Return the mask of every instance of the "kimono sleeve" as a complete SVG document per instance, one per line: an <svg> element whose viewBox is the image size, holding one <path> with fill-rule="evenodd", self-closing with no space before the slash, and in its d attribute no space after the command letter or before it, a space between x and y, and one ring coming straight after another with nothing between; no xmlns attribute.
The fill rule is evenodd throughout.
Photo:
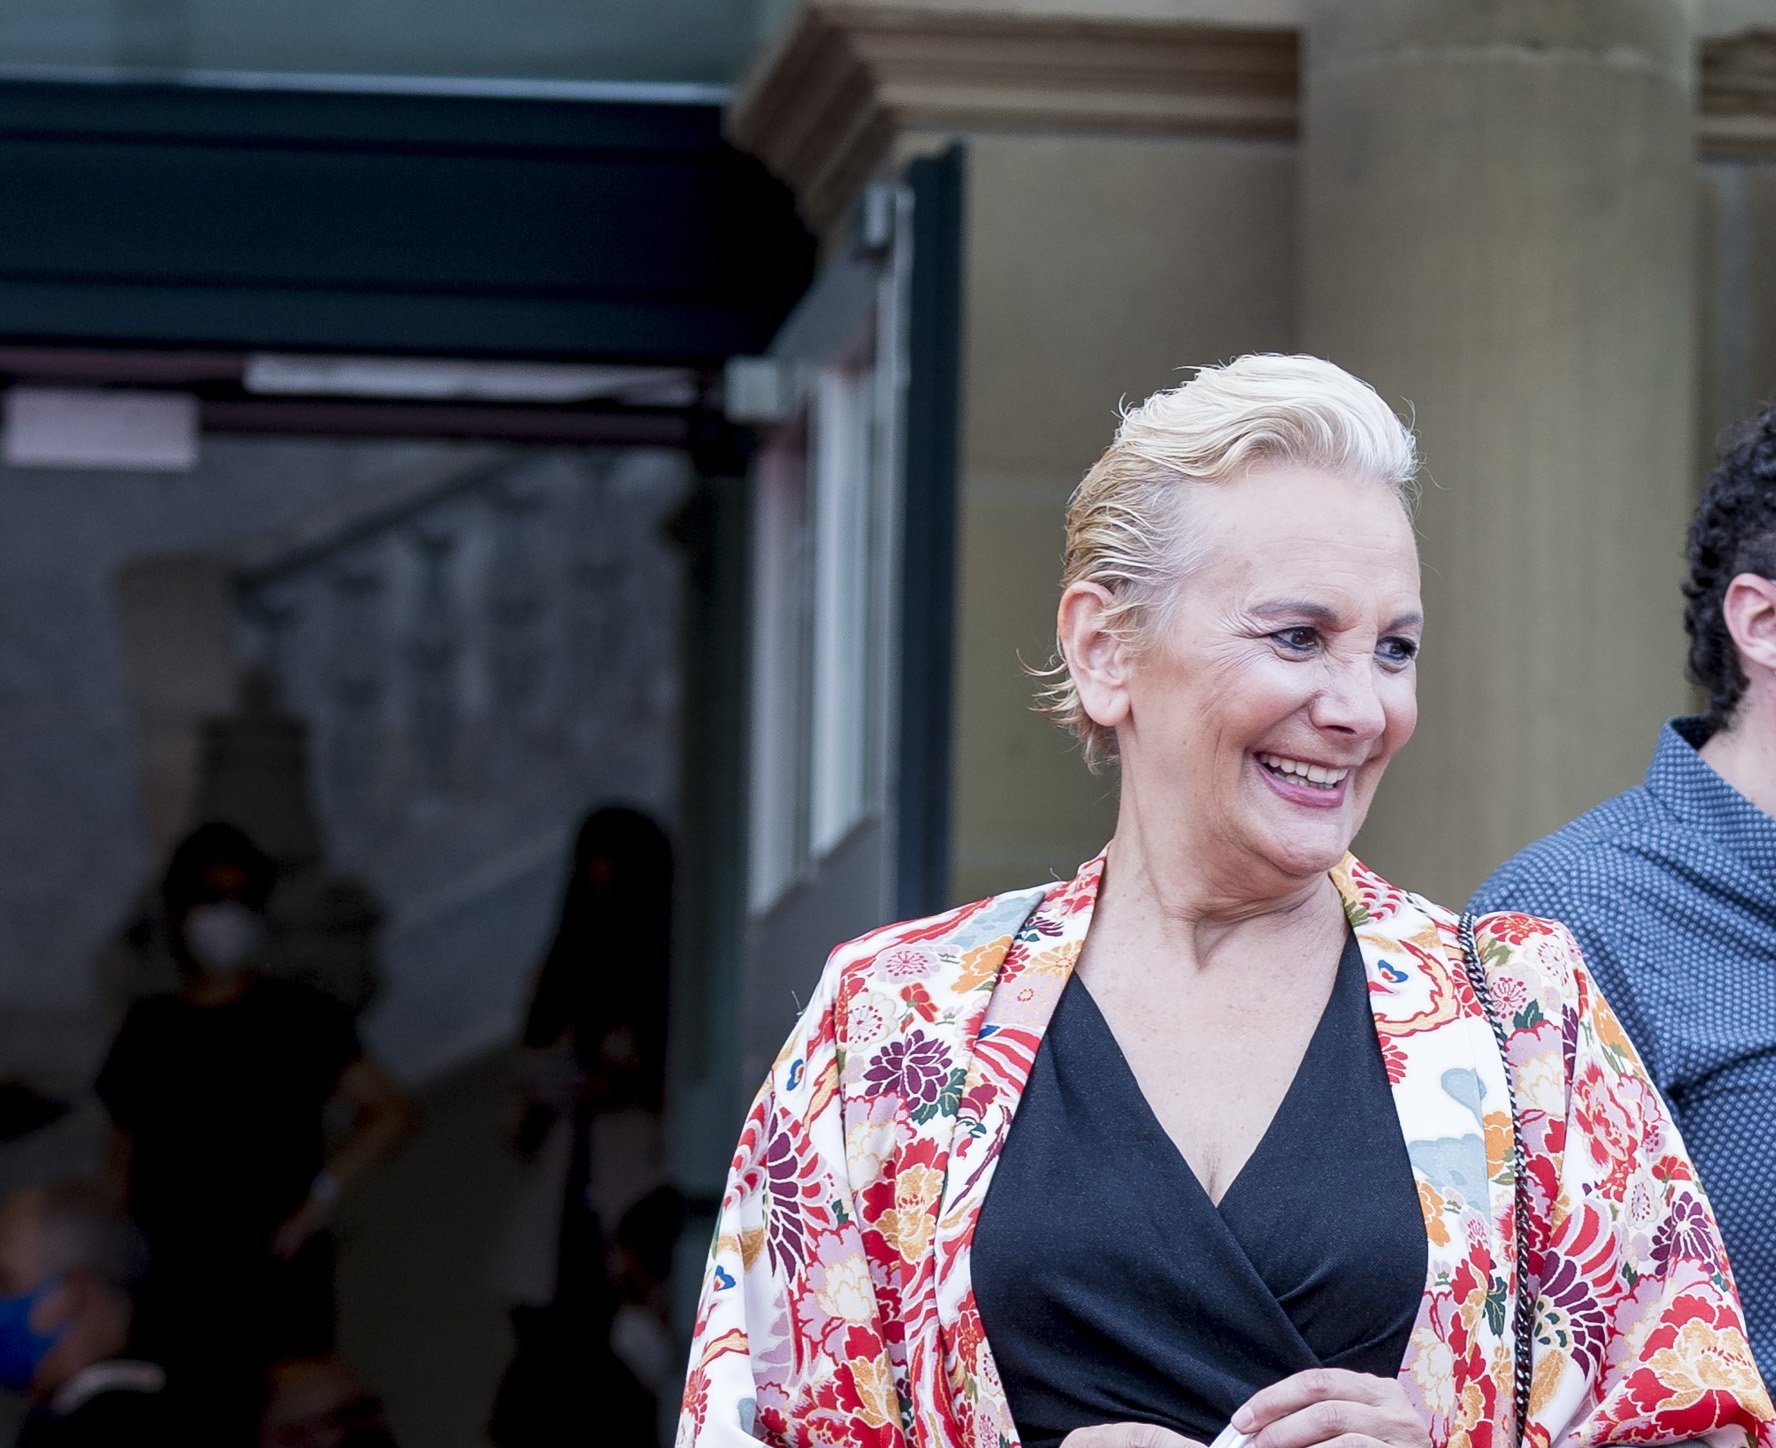
<svg viewBox="0 0 1776 1448"><path fill-rule="evenodd" d="M830 961L816 996L775 1063L746 1120L731 1167L695 1320L689 1370L676 1437L677 1448L734 1448L738 1445L828 1443L870 1448L905 1448L900 1398L884 1323L847 1174L835 1003L840 972Z"/></svg>
<svg viewBox="0 0 1776 1448"><path fill-rule="evenodd" d="M1545 933L1522 940L1512 955L1530 969L1506 972L1500 1006L1514 1015L1511 1045L1530 1183L1532 1272L1538 1289L1529 1443L1558 1445L1653 1444L1705 1441L1719 1448L1776 1445L1772 1406L1759 1377L1716 1221L1672 1118L1566 929L1535 922Z"/></svg>

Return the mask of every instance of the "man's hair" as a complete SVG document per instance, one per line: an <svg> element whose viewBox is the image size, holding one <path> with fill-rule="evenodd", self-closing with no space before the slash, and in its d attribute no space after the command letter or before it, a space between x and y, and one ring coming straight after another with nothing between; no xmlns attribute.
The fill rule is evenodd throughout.
<svg viewBox="0 0 1776 1448"><path fill-rule="evenodd" d="M1776 407L1769 407L1727 437L1692 520L1688 536L1685 626L1690 638L1688 669L1690 678L1707 694L1706 720L1711 730L1728 726L1748 683L1724 615L1724 598L1732 579L1745 572L1776 580Z"/></svg>
<svg viewBox="0 0 1776 1448"><path fill-rule="evenodd" d="M27 1190L36 1198L41 1260L49 1276L84 1270L127 1300L132 1299L148 1266L148 1251L143 1235L123 1210L113 1190L99 1182L79 1179L58 1181Z"/></svg>
<svg viewBox="0 0 1776 1448"><path fill-rule="evenodd" d="M1298 467L1385 485L1411 513L1419 458L1411 430L1369 385L1328 361L1308 356L1249 354L1225 365L1198 369L1191 380L1125 410L1113 442L1079 484L1068 504L1061 587L1084 580L1101 585L1113 596L1107 625L1135 645L1144 645L1162 627L1180 582L1201 559L1201 543L1191 532L1187 500L1195 489L1223 484L1255 470ZM1115 734L1086 714L1058 641L1054 665L1035 673L1048 679L1040 707L1080 740L1087 765L1095 770L1116 756Z"/></svg>

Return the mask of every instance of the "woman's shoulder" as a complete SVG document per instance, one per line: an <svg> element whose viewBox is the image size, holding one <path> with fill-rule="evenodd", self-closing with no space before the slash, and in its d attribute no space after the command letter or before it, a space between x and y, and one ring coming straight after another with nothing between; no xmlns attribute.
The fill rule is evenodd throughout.
<svg viewBox="0 0 1776 1448"><path fill-rule="evenodd" d="M1502 970L1521 978L1535 980L1574 1000L1589 991L1581 950L1569 929L1562 922L1519 911L1499 911L1473 915L1475 937L1482 959L1490 971Z"/></svg>
<svg viewBox="0 0 1776 1448"><path fill-rule="evenodd" d="M988 997L1017 935L1039 915L1054 914L1053 905L1078 883L1074 880L1007 891L939 913L883 926L837 946L829 956L817 990L815 1008L832 1018L840 1042L855 1035L854 1027L883 1015L890 1034L897 1025L941 1030L943 1021L968 1018Z"/></svg>
<svg viewBox="0 0 1776 1448"><path fill-rule="evenodd" d="M1018 929L1054 894L1066 887L1063 883L1007 891L935 914L882 926L835 947L828 959L825 975L832 986L876 979L893 985L944 976L946 966L959 967L967 953L1002 942L1008 948Z"/></svg>
<svg viewBox="0 0 1776 1448"><path fill-rule="evenodd" d="M1533 994L1579 1003L1592 994L1579 946L1568 928L1558 921L1518 911L1499 911L1473 915L1475 943L1489 976L1512 976ZM1453 969L1460 970L1462 957L1460 934L1463 912L1394 885L1355 859L1348 859L1337 879L1356 932L1414 941L1422 948L1439 949Z"/></svg>
<svg viewBox="0 0 1776 1448"><path fill-rule="evenodd" d="M1577 1067L1570 1048L1574 1041L1599 1054L1615 1074L1643 1074L1637 1054L1585 964L1583 952L1572 932L1559 920L1511 910L1472 914L1474 941L1513 1060L1529 1094L1545 1109L1557 1112ZM1365 920L1363 908L1352 909L1355 929L1416 940L1422 948L1433 938L1450 975L1458 979L1463 972L1462 913L1395 888L1360 866L1364 903L1375 912Z"/></svg>
<svg viewBox="0 0 1776 1448"><path fill-rule="evenodd" d="M817 1072L804 1068L819 1055L837 1048L857 1070L860 1059L857 1048L884 1049L890 1041L911 1034L950 1036L986 999L1018 931L1052 898L1069 888L1064 882L996 894L937 914L896 922L864 933L833 948L798 1025L772 1065L771 1075L784 1101L813 1089Z"/></svg>

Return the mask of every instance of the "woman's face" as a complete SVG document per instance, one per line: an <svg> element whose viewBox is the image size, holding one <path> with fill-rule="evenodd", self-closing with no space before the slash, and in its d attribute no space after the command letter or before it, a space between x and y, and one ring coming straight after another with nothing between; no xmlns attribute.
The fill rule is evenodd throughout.
<svg viewBox="0 0 1776 1448"><path fill-rule="evenodd" d="M1135 653L1127 666L1124 715L1117 727L1126 794L1132 788L1139 817L1158 809L1217 875L1261 895L1321 874L1342 858L1366 815L1380 777L1416 725L1416 658L1422 627L1418 557L1411 526L1398 500L1386 486L1305 469L1278 469L1194 491L1189 523L1202 555L1150 644Z"/></svg>

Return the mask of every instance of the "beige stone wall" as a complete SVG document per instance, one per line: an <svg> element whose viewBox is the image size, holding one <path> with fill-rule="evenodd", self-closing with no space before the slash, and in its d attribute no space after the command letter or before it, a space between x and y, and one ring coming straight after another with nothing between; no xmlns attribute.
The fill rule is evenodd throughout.
<svg viewBox="0 0 1776 1448"><path fill-rule="evenodd" d="M1393 767L1358 845L1372 863L1404 883L1459 904L1503 857L1640 778L1663 718L1686 706L1679 594L1682 539L1693 483L1695 293L1691 222L1696 193L1690 36L1680 5L1663 0L1613 6L1386 2L1356 10L1316 0L1306 34L1302 125L1304 342L1372 380L1388 396L1414 402L1430 478L1421 512L1427 619L1419 734Z"/></svg>
<svg viewBox="0 0 1776 1448"><path fill-rule="evenodd" d="M962 134L970 160L952 885L960 897L1065 870L1103 839L1114 813L1113 787L1084 775L1066 744L1029 710L1031 684L1019 662L1047 660L1064 497L1112 432L1117 397L1141 397L1188 365L1266 346L1328 354L1418 411L1430 478L1422 518L1430 628L1421 734L1397 766L1358 848L1409 883L1458 902L1509 852L1640 777L1661 719L1688 706L1679 593L1684 526L1716 434L1776 391L1776 137L1771 76L1776 0L996 0L767 0L803 17L735 106L735 135L793 183L816 227L831 225L862 178Z"/></svg>
<svg viewBox="0 0 1776 1448"><path fill-rule="evenodd" d="M1068 869L1107 838L1114 816L1114 779L1088 776L1064 737L1028 708L1033 686L1018 661L1047 662L1065 497L1113 431L1115 402L1166 384L1180 367L1254 349L1296 346L1295 149L1285 144L976 137L969 145L968 292L959 599L953 898L964 899ZM1605 696L1613 759L1550 791L1547 779L1493 827L1501 837L1449 868L1445 888L1458 892L1497 855L1638 777L1659 717L1687 706L1680 627L1681 528L1720 428L1776 397L1776 266L1776 165L1720 161L1701 168L1698 234L1696 427L1684 467L1671 449L1653 516L1622 500L1600 518L1611 531L1643 529L1638 546L1655 566L1634 585L1646 600L1626 629L1644 652L1646 673ZM1458 543L1442 524L1448 488L1485 486L1439 442L1447 430L1431 422L1433 591L1450 571L1438 558ZM1388 787L1383 813L1407 816L1413 830L1446 799L1436 758L1414 770L1415 746ZM1464 736L1434 698L1422 743L1428 756ZM1420 851L1373 838L1363 842L1392 869ZM1580 570L1605 570L1622 552L1602 543L1578 556ZM1675 395L1686 387L1680 358L1668 379ZM1572 617L1575 604L1558 600L1541 605ZM1685 427L1682 405L1671 408L1672 426ZM908 153L937 143L908 137ZM1580 478L1585 460L1575 455L1568 472ZM1401 874L1420 884L1410 860ZM1582 575L1566 593L1585 593Z"/></svg>
<svg viewBox="0 0 1776 1448"><path fill-rule="evenodd" d="M1741 168L1745 191L1744 230L1739 239L1745 263L1740 274L1743 289L1721 299L1724 309L1743 308L1747 320L1745 365L1739 398L1753 406L1776 402L1776 266L1771 263L1776 257L1776 164L1750 164Z"/></svg>
<svg viewBox="0 0 1776 1448"><path fill-rule="evenodd" d="M1019 662L1046 663L1052 648L1064 501L1115 430L1117 404L1180 380L1180 367L1293 346L1296 182L1293 147L1268 143L987 136L968 145L962 475L958 588L956 738L953 785L953 893L960 900L1068 872L1107 840L1114 821L1114 780L1089 776L1067 738L1030 708L1033 684Z"/></svg>
<svg viewBox="0 0 1776 1448"><path fill-rule="evenodd" d="M1776 164L1719 160L1703 166L1698 237L1699 286L1697 320L1699 371L1697 478L1703 476L1721 432L1757 408L1776 401L1776 268L1769 263L1776 254Z"/></svg>

